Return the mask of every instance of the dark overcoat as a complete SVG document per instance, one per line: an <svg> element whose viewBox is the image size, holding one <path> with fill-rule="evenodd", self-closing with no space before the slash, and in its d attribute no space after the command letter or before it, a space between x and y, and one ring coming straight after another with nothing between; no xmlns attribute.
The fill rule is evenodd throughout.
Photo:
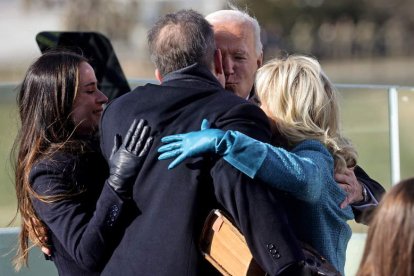
<svg viewBox="0 0 414 276"><path fill-rule="evenodd" d="M122 235L128 221L123 219L133 217L134 205L128 205L129 201L119 197L115 192L105 181L108 175L108 167L98 148L87 144L85 152L69 152L61 150L56 152L47 158L38 161L31 170L29 180L33 189L40 197L33 196L31 199L36 213L48 228L48 242L52 247L52 254L51 259L56 265L59 275L98 275L108 260L113 250ZM122 216L124 209L128 209L127 216ZM41 196L48 201L40 200Z"/></svg>
<svg viewBox="0 0 414 276"><path fill-rule="evenodd" d="M110 155L115 133L124 137L133 120L142 118L148 121L155 139L151 149L135 182L133 193L133 200L140 213L126 229L123 237L104 270L102 275L179 275L212 275L211 268L203 258L198 245L203 223L208 213L214 208L223 208L229 212L244 235L256 260L271 275L277 275L287 264L297 261L303 257L295 239L287 222L285 211L279 203L278 193L265 185L251 180L221 159L212 159L208 156L188 159L173 170L166 169L171 160L158 161L157 149L161 144L160 140L163 136L199 130L203 118L207 118L214 128L237 130L264 142L270 142L270 131L267 118L260 108L224 90L208 69L198 63L165 76L161 85L148 84L137 88L110 103L104 112L101 123L101 148L106 159Z"/></svg>

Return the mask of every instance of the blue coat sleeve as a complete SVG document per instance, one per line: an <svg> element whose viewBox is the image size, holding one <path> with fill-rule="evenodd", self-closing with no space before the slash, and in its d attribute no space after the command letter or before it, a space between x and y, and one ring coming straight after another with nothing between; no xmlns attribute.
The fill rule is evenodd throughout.
<svg viewBox="0 0 414 276"><path fill-rule="evenodd" d="M320 142L313 140L304 141L296 146L291 152L281 148L275 147L269 144L260 142L236 131L228 131L223 139L227 145L227 150L223 158L233 166L250 177L257 179L279 190L287 192L298 199L310 202L316 202L320 197L324 178L322 174L323 170L333 171L333 158L324 146Z"/></svg>
<svg viewBox="0 0 414 276"><path fill-rule="evenodd" d="M298 240L296 239L287 219L287 214L282 201L278 192L269 186L256 182L232 166L221 157L213 166L210 172L212 177L214 190L218 203L228 212L244 236L253 256L260 266L271 275L279 275L284 268L293 263L298 262L304 259L303 253L300 249ZM215 127L224 130L238 131L265 143L270 141L270 131L267 117L259 107L246 103L241 105L235 105L224 115L218 120L214 121Z"/></svg>
<svg viewBox="0 0 414 276"><path fill-rule="evenodd" d="M74 188L76 183L72 183L68 174L73 172L74 168L71 160L63 162L42 162L33 168L30 175L30 179L34 190L40 195L47 196L66 195L64 199L46 203L34 197L32 199L33 205L37 214L53 234L58 240L65 250L79 266L86 270L93 271L98 271L102 269L106 262L106 258L110 256L110 241L115 238L113 233L118 233L120 215L123 210L125 203L123 199L118 196L108 184L102 182L103 188L101 193L96 203L96 198L87 198L79 194L74 193Z"/></svg>

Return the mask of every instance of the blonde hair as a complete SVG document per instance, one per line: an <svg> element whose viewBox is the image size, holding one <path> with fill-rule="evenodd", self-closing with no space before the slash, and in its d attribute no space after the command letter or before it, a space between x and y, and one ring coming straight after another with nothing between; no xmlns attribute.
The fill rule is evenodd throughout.
<svg viewBox="0 0 414 276"><path fill-rule="evenodd" d="M409 276L414 275L414 177L401 182L392 188L383 198L375 212L369 228L365 247L363 255L357 275L362 276L374 275L377 276Z"/></svg>
<svg viewBox="0 0 414 276"><path fill-rule="evenodd" d="M342 172L346 167L355 167L357 159L356 151L349 141L342 134L340 128L340 121L337 91L322 70L318 61L311 57L296 55L292 55L285 58L271 60L258 70L256 78L256 87L258 96L262 104L262 108L276 125L277 129L292 146L306 139L313 139L318 140L326 146L333 156L335 161L335 171Z"/></svg>

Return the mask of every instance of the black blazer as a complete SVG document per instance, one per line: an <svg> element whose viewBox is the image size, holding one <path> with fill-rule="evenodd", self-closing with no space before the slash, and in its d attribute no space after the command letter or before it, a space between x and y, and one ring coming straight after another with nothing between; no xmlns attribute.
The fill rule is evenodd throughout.
<svg viewBox="0 0 414 276"><path fill-rule="evenodd" d="M162 85L149 84L135 89L110 103L104 112L101 123L101 146L104 156L108 159L113 143L113 136L118 133L124 136L133 119L142 118L147 120L155 137L152 147L135 182L133 198L140 214L127 228L121 241L101 275L212 275L212 269L202 257L198 245L203 223L209 211L214 208L225 208L232 216L243 233L254 256L260 265L271 275L276 275L288 264L301 260L303 256L287 222L286 215L275 192L266 185L255 183L246 176L232 167L222 160L213 160L209 157L188 159L174 170L168 170L167 166L172 161L158 161L157 148L161 145L160 138L167 135L199 130L203 118L207 118L214 128L238 130L261 141L270 142L270 132L267 118L260 108L222 89L220 85L208 69L196 64L165 76Z"/></svg>
<svg viewBox="0 0 414 276"><path fill-rule="evenodd" d="M360 167L356 166L354 170L356 176L359 182L362 182L365 186L370 192L374 198L373 200L372 198L367 202L362 203L362 207L357 204L351 205L354 213L355 219L358 223L368 225L372 217L374 211L377 206L376 202L380 201L385 193L385 189L376 181L369 177L367 173Z"/></svg>
<svg viewBox="0 0 414 276"><path fill-rule="evenodd" d="M80 155L62 152L55 153L52 157L40 161L32 168L29 178L33 188L37 193L43 196L60 195L66 195L65 199L50 203L45 203L33 197L32 202L36 212L49 229L49 243L53 245L51 258L56 265L59 275L99 275L99 271L104 267L111 253L125 226L121 223L122 219L121 215L128 202L119 197L108 184L104 184L108 174L107 165L100 152L89 151Z"/></svg>

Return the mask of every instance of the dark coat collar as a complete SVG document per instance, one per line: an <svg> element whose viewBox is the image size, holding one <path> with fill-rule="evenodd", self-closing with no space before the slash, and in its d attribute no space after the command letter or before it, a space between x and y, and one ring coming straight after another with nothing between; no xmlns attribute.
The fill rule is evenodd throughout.
<svg viewBox="0 0 414 276"><path fill-rule="evenodd" d="M164 77L161 85L170 85L174 86L173 84L177 81L185 81L187 82L196 80L204 82L214 86L221 86L217 79L211 72L208 67L205 66L198 63L195 63L189 66L167 74Z"/></svg>

